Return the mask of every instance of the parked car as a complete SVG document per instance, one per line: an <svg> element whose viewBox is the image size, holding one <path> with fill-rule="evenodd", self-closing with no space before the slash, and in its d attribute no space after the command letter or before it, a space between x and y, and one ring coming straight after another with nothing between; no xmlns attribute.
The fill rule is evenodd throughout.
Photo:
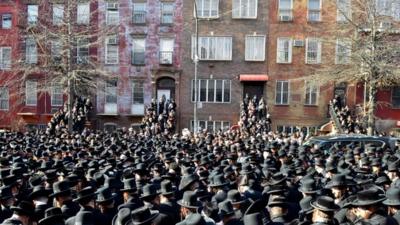
<svg viewBox="0 0 400 225"><path fill-rule="evenodd" d="M400 139L399 138L389 137L372 136L364 135L344 135L325 136L320 136L312 137L303 144L306 145L312 146L316 144L318 145L320 149L327 150L331 148L335 144L343 145L347 145L351 143L355 143L357 145L361 144L362 148L363 147L368 144L377 147L381 147L388 146L392 149L396 148L396 143L399 143Z"/></svg>

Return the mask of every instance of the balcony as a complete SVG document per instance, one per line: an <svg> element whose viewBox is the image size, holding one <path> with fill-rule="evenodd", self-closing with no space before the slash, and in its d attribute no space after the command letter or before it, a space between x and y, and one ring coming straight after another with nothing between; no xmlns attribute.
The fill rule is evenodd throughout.
<svg viewBox="0 0 400 225"><path fill-rule="evenodd" d="M172 65L173 61L173 51L161 51L159 57L161 66L162 65Z"/></svg>

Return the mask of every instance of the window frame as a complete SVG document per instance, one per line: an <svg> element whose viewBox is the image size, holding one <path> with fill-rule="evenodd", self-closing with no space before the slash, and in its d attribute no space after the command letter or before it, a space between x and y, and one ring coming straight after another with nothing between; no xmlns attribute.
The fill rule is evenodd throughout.
<svg viewBox="0 0 400 225"><path fill-rule="evenodd" d="M90 6L90 2L79 2L77 5L77 21L76 21L78 25L89 25L90 23L90 17L91 13ZM84 9L81 8L84 7ZM83 18L85 19L82 19Z"/></svg>
<svg viewBox="0 0 400 225"><path fill-rule="evenodd" d="M53 4L52 7L52 23L54 26L58 26L62 25L64 17L65 11L65 6L62 4ZM61 13L60 15L56 15L56 11L57 13Z"/></svg>
<svg viewBox="0 0 400 225"><path fill-rule="evenodd" d="M10 46L1 46L0 49L0 70L6 71L11 69L12 65L12 47ZM4 56L4 51L7 50L9 51L9 61L6 65L5 61Z"/></svg>
<svg viewBox="0 0 400 225"><path fill-rule="evenodd" d="M37 106L38 101L37 94L37 83L39 83L35 80L27 80L25 83L25 105L28 106ZM28 89L31 87L34 87L34 91ZM29 99L32 98L34 99ZM31 86L32 85L34 86Z"/></svg>
<svg viewBox="0 0 400 225"><path fill-rule="evenodd" d="M146 44L147 42L145 37L137 37L132 39L132 61L132 65L146 65ZM135 59L135 54L143 54L143 61L137 62ZM143 41L143 47L142 51L138 51L138 50L142 50L135 46L137 46L137 41Z"/></svg>
<svg viewBox="0 0 400 225"><path fill-rule="evenodd" d="M159 58L160 64L172 64L173 62L174 49L175 43L175 39L173 38L161 37L159 41ZM166 46L162 44L163 42L167 42L170 41L172 42L172 49L169 51L164 50L163 47L163 46ZM168 61L169 59L168 63L163 63L163 59L166 58L167 58Z"/></svg>
<svg viewBox="0 0 400 225"><path fill-rule="evenodd" d="M293 43L293 39L288 37L278 37L277 40L277 49L276 62L280 64L291 64L292 62L292 53ZM288 60L286 61L282 61L279 54L281 53L279 46L280 48L280 41L287 41L288 43Z"/></svg>
<svg viewBox="0 0 400 225"><path fill-rule="evenodd" d="M132 4L132 23L135 24L146 24L147 10L147 3L143 2L136 2ZM136 18L135 15L138 15L143 16L143 21L140 21L138 22L134 19ZM137 6L143 6L144 10L136 10ZM144 13L143 15L139 13Z"/></svg>
<svg viewBox="0 0 400 225"><path fill-rule="evenodd" d="M132 105L144 105L144 98L145 94L144 87L144 80L132 80ZM141 96L139 101L135 101L135 98L137 98L136 94L137 94L140 93ZM135 90L139 89L139 92L138 92ZM136 86L139 85L139 87Z"/></svg>
<svg viewBox="0 0 400 225"><path fill-rule="evenodd" d="M318 105L319 93L320 88L317 84L316 82L310 81L305 81L304 87L305 89L305 94L304 105L307 106L316 106ZM312 97L314 93L316 97L315 98L315 103L312 102ZM309 99L308 103L307 101L307 95ZM308 91L309 89L309 93ZM314 92L315 89L315 93Z"/></svg>
<svg viewBox="0 0 400 225"><path fill-rule="evenodd" d="M37 25L39 16L39 5L35 4L28 4L27 7L27 23L32 26L35 25ZM32 15L30 15L31 10L32 10L35 9L34 14Z"/></svg>
<svg viewBox="0 0 400 225"><path fill-rule="evenodd" d="M306 38L305 49L305 63L311 65L321 64L322 62L322 43L321 39L311 37L313 38ZM309 59L308 55L309 51L308 47L309 47L311 41L316 41L317 43L317 49L315 62Z"/></svg>
<svg viewBox="0 0 400 225"><path fill-rule="evenodd" d="M118 80L115 79L115 80L106 81L105 84L105 90L104 105L110 104L114 104L118 105ZM115 102L108 102L108 96L114 97L116 97L115 98ZM115 82L115 86L111 86L111 82ZM110 91L110 88L114 88L112 89ZM110 95L110 93L113 94L113 95ZM115 92L115 96L114 96L114 92ZM113 90L114 89L116 90Z"/></svg>
<svg viewBox="0 0 400 225"><path fill-rule="evenodd" d="M105 21L107 26L115 26L119 25L120 21L120 14L119 12L120 6L118 2L106 2L106 19ZM113 4L117 6L117 9L113 8L110 7L110 4ZM114 17L117 18L116 21L110 19ZM112 21L114 22L111 22Z"/></svg>
<svg viewBox="0 0 400 225"><path fill-rule="evenodd" d="M197 82L198 82L197 87L197 102L207 103L216 104L230 104L232 100L232 81L228 79L198 79ZM221 91L221 101L217 101L217 81L218 81L222 82ZM207 82L204 84L206 85L205 90L205 101L201 101L201 85L203 81ZM194 79L192 79L191 84L191 102L193 103L195 102L194 95ZM209 89L211 80L214 84L213 85L213 100L209 102L209 93L210 93ZM226 88L225 84L229 81L229 101L225 101L225 92Z"/></svg>
<svg viewBox="0 0 400 225"><path fill-rule="evenodd" d="M10 101L9 88L6 86L0 86L0 111L9 111L10 107ZM6 103L7 108L6 106L6 108L2 108L2 102L5 101ZM2 91L6 91L5 92L6 97L2 98L2 94L1 96Z"/></svg>
<svg viewBox="0 0 400 225"><path fill-rule="evenodd" d="M246 35L245 40L245 61L250 61L261 62L265 61L265 57L266 41L266 35ZM256 47L255 49L262 49L262 58L260 59L255 59L255 57L252 58L252 59L249 58L248 51L248 38L251 38L249 37L253 38L260 37L258 38L263 38L263 44L262 48L257 48L257 46L254 47ZM254 56L254 52L253 54L253 56ZM254 49L252 50L254 51Z"/></svg>
<svg viewBox="0 0 400 225"><path fill-rule="evenodd" d="M288 80L276 80L275 93L275 105L286 106L288 106L290 103L290 81ZM283 90L283 84L286 83L287 83L288 88L287 89L287 101L285 104L283 101L283 95L285 92ZM279 82L281 87L281 91L280 96L281 94L280 102L277 102L278 92L278 84Z"/></svg>
<svg viewBox="0 0 400 225"><path fill-rule="evenodd" d="M307 21L310 22L321 22L322 20L322 0L318 0L319 2L319 10L311 9L310 10L309 3L310 5L310 0L307 0ZM310 15L310 11L318 11L319 15L318 18L320 19L316 20L311 20L310 17L311 19Z"/></svg>
<svg viewBox="0 0 400 225"><path fill-rule="evenodd" d="M346 65L350 63L351 61L351 41L342 39L336 39L335 54L335 64L340 65ZM347 48L346 53L341 53L343 54L342 57L346 54L347 61L343 62L342 63L339 59L339 47L340 43L344 44L349 46L349 48ZM344 47L346 47L345 45Z"/></svg>
<svg viewBox="0 0 400 225"><path fill-rule="evenodd" d="M208 11L209 15L210 16L204 16L205 13L203 12L205 11L204 6L204 1L206 0L194 0L196 1L197 4L199 2L197 1L201 1L202 4L198 4L197 5L197 13L195 9L196 9L194 5L194 15L195 19L196 17L200 19L217 19L220 17L219 14L219 7L220 3L219 0L213 0L209 0L210 3ZM213 3L214 1L218 2L213 4L216 4L217 5L217 9L214 11L217 11L217 15L215 16L210 15L212 14L213 8L212 10ZM202 12L201 15L199 15L199 12Z"/></svg>
<svg viewBox="0 0 400 225"><path fill-rule="evenodd" d="M80 37L77 41L76 56L76 63L79 65L85 65L89 64L90 60L90 42L89 38L85 37L81 38ZM81 56L80 53L85 52L83 49L87 49L87 53L86 58L85 60L81 60L79 59L85 56ZM86 44L82 44L81 41L83 41L87 42L87 46Z"/></svg>
<svg viewBox="0 0 400 225"><path fill-rule="evenodd" d="M255 15L250 15L250 1L254 1L252 0L232 0L232 18L235 19L257 19L258 15L258 0L254 0L255 3L254 10ZM243 16L243 1L247 2L247 6L246 8L248 12L248 16ZM235 9L236 11L235 5L235 1L239 1L239 9L237 9L239 13L239 15L235 15Z"/></svg>
<svg viewBox="0 0 400 225"><path fill-rule="evenodd" d="M38 62L38 53L37 44L35 38L32 36L27 36L25 39L25 62L28 64L37 64ZM35 52L30 52L30 51L34 51Z"/></svg>
<svg viewBox="0 0 400 225"><path fill-rule="evenodd" d="M174 6L175 6L174 2L161 2L160 5L160 20L161 24L165 25L169 25L174 23L174 17L175 15L174 10ZM166 5L172 5L172 9L169 13L169 11L165 12L165 9L164 9ZM164 20L165 16L165 14L171 14L171 21L166 21Z"/></svg>
<svg viewBox="0 0 400 225"><path fill-rule="evenodd" d="M336 17L336 21L339 23L347 23L349 19L350 21L352 18L352 4L351 0L335 0L337 1L336 4L337 8L336 10L337 14ZM346 6L342 6L346 10L345 14L344 12L341 8L340 10L340 3L338 2L344 2L342 1L347 1L346 4Z"/></svg>
<svg viewBox="0 0 400 225"><path fill-rule="evenodd" d="M292 21L293 19L293 8L294 2L293 0L289 0L290 2L290 9L281 9L281 1L283 0L279 0L278 3L278 18L280 21L280 17L283 16L284 16L282 12L283 10L287 10L289 12L289 16L291 19Z"/></svg>
<svg viewBox="0 0 400 225"><path fill-rule="evenodd" d="M199 39L198 51L199 55L198 56L198 60L203 61L232 61L233 43L233 37L231 36L200 36ZM213 39L214 44L218 38L224 38L223 48L224 48L222 51L228 50L229 49L224 49L227 47L227 43L224 42L228 40L230 44L229 50L231 51L228 52L224 52L222 55L226 58L216 58L217 54L215 54L217 51L217 45L215 44L212 46L211 45L210 39ZM196 40L195 36L192 36L192 59L194 60L195 56ZM204 48L206 52L207 58L202 58L202 47L203 42L207 42L207 49ZM214 57L215 58L210 58L210 52L214 52ZM214 48L216 49L211 49L211 47L216 47ZM202 39L207 39L207 41L206 41Z"/></svg>
<svg viewBox="0 0 400 225"><path fill-rule="evenodd" d="M395 86L391 88L391 104L393 109L400 109L400 86ZM394 100L394 98L397 98L399 103L397 104L393 104ZM394 96L395 92L395 89L398 89L398 91L397 91L399 95Z"/></svg>
<svg viewBox="0 0 400 225"><path fill-rule="evenodd" d="M58 107L63 106L64 102L64 92L62 86L60 84L56 84L54 82L51 86L51 95L50 93L51 101L51 107ZM59 88L60 92L61 93L56 93L57 88ZM61 101L61 103L55 102L59 100ZM54 96L58 96L58 98L56 97Z"/></svg>
<svg viewBox="0 0 400 225"><path fill-rule="evenodd" d="M115 65L119 64L119 45L118 36L116 35L109 35L111 36L107 36L105 42L106 40L105 57L105 64L108 65ZM112 46L116 48L116 56L113 58L117 59L114 61L110 61L109 56L109 46ZM109 40L111 39L114 38L116 39L116 43L112 44L109 44Z"/></svg>
<svg viewBox="0 0 400 225"><path fill-rule="evenodd" d="M5 13L1 15L1 29L11 29L12 27L12 19L13 15L10 13ZM9 20L5 20L5 17L9 18ZM7 24L10 26L5 26L5 24ZM7 23L4 22L7 21Z"/></svg>

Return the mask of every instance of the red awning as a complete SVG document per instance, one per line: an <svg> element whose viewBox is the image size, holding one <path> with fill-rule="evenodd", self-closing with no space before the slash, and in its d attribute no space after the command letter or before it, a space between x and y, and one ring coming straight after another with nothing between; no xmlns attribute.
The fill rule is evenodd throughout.
<svg viewBox="0 0 400 225"><path fill-rule="evenodd" d="M240 76L239 80L242 81L262 81L264 82L269 80L268 75L264 74L240 74Z"/></svg>

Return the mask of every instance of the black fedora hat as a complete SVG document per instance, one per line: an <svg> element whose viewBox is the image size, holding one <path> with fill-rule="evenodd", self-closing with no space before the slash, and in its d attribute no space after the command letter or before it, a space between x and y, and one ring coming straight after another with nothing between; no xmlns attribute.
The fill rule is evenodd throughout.
<svg viewBox="0 0 400 225"><path fill-rule="evenodd" d="M165 196L166 195L171 195L175 193L176 192L176 188L173 186L171 181L169 180L163 180L161 183L160 193Z"/></svg>
<svg viewBox="0 0 400 225"><path fill-rule="evenodd" d="M60 225L65 224L64 217L64 216L62 213L62 212L61 208L54 207L47 209L45 212L45 217L39 221L38 225Z"/></svg>
<svg viewBox="0 0 400 225"><path fill-rule="evenodd" d="M371 188L371 189L360 191L357 193L357 197L352 204L352 205L357 206L363 206L374 205L383 202L386 198L380 190L376 188Z"/></svg>
<svg viewBox="0 0 400 225"><path fill-rule="evenodd" d="M135 178L131 178L123 180L123 188L119 191L124 192L135 192L137 191L136 182Z"/></svg>
<svg viewBox="0 0 400 225"><path fill-rule="evenodd" d="M86 211L79 211L75 217L75 225L95 225L95 217L93 213L94 212Z"/></svg>
<svg viewBox="0 0 400 225"><path fill-rule="evenodd" d="M14 197L12 193L12 191L10 187L8 186L3 186L1 187L0 188L0 200L7 200Z"/></svg>
<svg viewBox="0 0 400 225"><path fill-rule="evenodd" d="M49 197L49 195L53 192L49 189L46 189L45 186L41 185L37 185L39 186L35 186L29 196L29 199L34 199L38 197Z"/></svg>
<svg viewBox="0 0 400 225"><path fill-rule="evenodd" d="M157 187L155 184L147 184L145 185L144 185L142 189L142 193L140 197L145 200L145 199L153 197L159 194Z"/></svg>
<svg viewBox="0 0 400 225"><path fill-rule="evenodd" d="M330 197L326 196L319 196L316 200L311 202L311 206L315 209L328 212L336 211L336 210L340 209L340 207L334 203L334 199Z"/></svg>
<svg viewBox="0 0 400 225"><path fill-rule="evenodd" d="M310 194L318 192L318 190L316 186L315 180L313 179L307 179L302 181L300 187L299 186L298 190L303 193Z"/></svg>
<svg viewBox="0 0 400 225"><path fill-rule="evenodd" d="M221 187L225 186L229 184L228 180L227 182L223 174L218 174L214 176L213 176L211 181L209 185L211 187Z"/></svg>
<svg viewBox="0 0 400 225"><path fill-rule="evenodd" d="M222 218L228 216L235 214L235 211L231 202L227 200L226 200L222 202L221 201L218 205L220 218L221 216Z"/></svg>
<svg viewBox="0 0 400 225"><path fill-rule="evenodd" d="M341 187L344 186L344 187L351 186L355 185L355 182L351 181L353 180L348 179L346 175L344 174L337 174L333 176L331 181L328 182L325 186L325 188Z"/></svg>
<svg viewBox="0 0 400 225"><path fill-rule="evenodd" d="M202 215L198 213L192 213L188 215L185 220L185 224L188 225L205 225L207 224Z"/></svg>
<svg viewBox="0 0 400 225"><path fill-rule="evenodd" d="M159 214L157 213L151 213L150 209L147 207L142 207L132 211L131 214L132 224L135 225L139 225L146 224L154 220Z"/></svg>
<svg viewBox="0 0 400 225"><path fill-rule="evenodd" d="M304 197L300 202L299 202L301 210L300 209L299 213L304 214L308 214L312 212L313 211L313 207L311 205L312 200L313 202L313 197L309 196Z"/></svg>
<svg viewBox="0 0 400 225"><path fill-rule="evenodd" d="M261 213L257 212L253 213L244 215L243 220L244 225L260 225L264 224L263 219L263 217Z"/></svg>
<svg viewBox="0 0 400 225"><path fill-rule="evenodd" d="M190 185L199 180L199 177L197 175L193 174L188 174L190 175L183 176L180 182L179 186L179 190L182 191L187 189Z"/></svg>
<svg viewBox="0 0 400 225"><path fill-rule="evenodd" d="M247 199L241 195L241 194L238 190L234 189L232 190L230 190L227 195L227 199L233 204L241 204L247 201Z"/></svg>
<svg viewBox="0 0 400 225"><path fill-rule="evenodd" d="M53 194L50 194L50 197L55 197L61 195L67 195L71 194L71 188L69 182L65 181L61 181L53 183Z"/></svg>
<svg viewBox="0 0 400 225"><path fill-rule="evenodd" d="M274 206L282 207L286 207L288 206L288 202L287 202L285 197L283 196L277 195L275 196L271 196L271 198L270 198L268 203L268 207L276 207Z"/></svg>
<svg viewBox="0 0 400 225"><path fill-rule="evenodd" d="M201 203L199 202L197 198L197 194L195 192L191 191L185 191L181 200L180 199L177 203L183 207L188 208L197 208L201 207Z"/></svg>
<svg viewBox="0 0 400 225"><path fill-rule="evenodd" d="M110 188L106 187L101 187L103 188L98 189L97 194L96 202L102 204L102 203L106 203L110 202L114 200L114 196L111 191Z"/></svg>
<svg viewBox="0 0 400 225"><path fill-rule="evenodd" d="M272 176L270 181L269 184L272 185L277 185L282 183L286 181L287 177L286 176L285 177L283 173L279 172L277 173L276 173Z"/></svg>
<svg viewBox="0 0 400 225"><path fill-rule="evenodd" d="M112 225L130 225L131 221L131 209L127 208L122 208L118 210L118 214L115 216L114 217L112 221Z"/></svg>
<svg viewBox="0 0 400 225"><path fill-rule="evenodd" d="M78 191L77 197L72 201L77 202L84 201L90 199L94 199L94 197L96 194L95 189L93 187L89 186L87 187L86 187L79 192Z"/></svg>
<svg viewBox="0 0 400 225"><path fill-rule="evenodd" d="M30 217L34 216L35 207L32 202L26 201L22 201L17 205L19 206L11 206L11 210L22 214Z"/></svg>
<svg viewBox="0 0 400 225"><path fill-rule="evenodd" d="M386 193L386 200L383 201L383 205L384 204L388 206L400 206L400 189L396 187L392 187L388 189Z"/></svg>

